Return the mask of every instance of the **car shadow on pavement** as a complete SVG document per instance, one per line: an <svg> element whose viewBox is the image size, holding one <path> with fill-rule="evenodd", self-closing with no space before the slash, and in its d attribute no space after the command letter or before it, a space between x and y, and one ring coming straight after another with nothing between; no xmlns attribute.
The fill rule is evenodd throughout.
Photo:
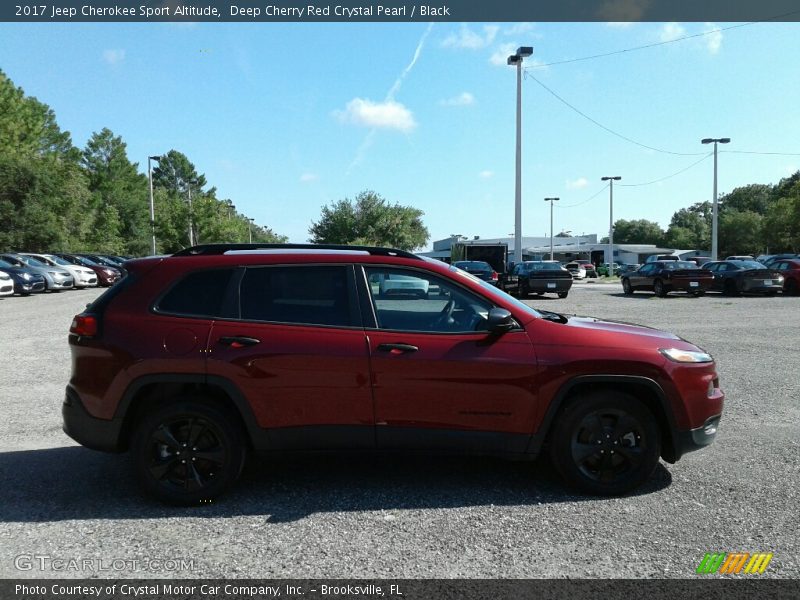
<svg viewBox="0 0 800 600"><path fill-rule="evenodd" d="M271 523L296 521L317 513L363 511L532 505L582 501L601 501L605 498L578 495L564 488L545 461L515 462L483 457L443 457L372 454L366 455L306 455L269 458L253 457L235 488L216 501L196 507L170 507L143 496L134 481L130 457L99 453L79 447L60 447L50 449L0 452L0 522L54 522L62 520L168 518L186 516L211 518L262 515ZM669 486L672 480L669 471L660 464L648 482L635 492L634 496L656 492Z"/></svg>

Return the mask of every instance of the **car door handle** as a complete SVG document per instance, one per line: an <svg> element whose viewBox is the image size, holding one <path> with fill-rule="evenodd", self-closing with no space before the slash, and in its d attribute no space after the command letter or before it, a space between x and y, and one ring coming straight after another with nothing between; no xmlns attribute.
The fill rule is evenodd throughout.
<svg viewBox="0 0 800 600"><path fill-rule="evenodd" d="M233 348L239 348L247 346L253 346L260 343L260 340L256 338L244 336L226 336L219 338L219 343L230 346Z"/></svg>
<svg viewBox="0 0 800 600"><path fill-rule="evenodd" d="M394 354L410 352L415 352L419 350L418 347L410 344L400 343L385 343L377 346L378 351L386 352L390 352Z"/></svg>

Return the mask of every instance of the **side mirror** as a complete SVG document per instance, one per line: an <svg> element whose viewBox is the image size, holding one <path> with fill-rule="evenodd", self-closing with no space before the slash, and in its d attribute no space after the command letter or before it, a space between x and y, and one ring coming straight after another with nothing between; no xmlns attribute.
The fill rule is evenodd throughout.
<svg viewBox="0 0 800 600"><path fill-rule="evenodd" d="M500 308L491 308L488 314L488 328L490 333L499 335L508 331L514 328L515 324L513 320L511 312L506 309Z"/></svg>

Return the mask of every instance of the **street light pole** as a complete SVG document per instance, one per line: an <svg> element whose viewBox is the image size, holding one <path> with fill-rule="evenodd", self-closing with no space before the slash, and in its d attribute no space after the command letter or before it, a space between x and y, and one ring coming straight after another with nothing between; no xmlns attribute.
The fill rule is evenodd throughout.
<svg viewBox="0 0 800 600"><path fill-rule="evenodd" d="M713 191L712 229L712 245L711 252L713 261L718 260L718 201L717 178L718 171L717 166L717 147L718 143L726 144L730 142L730 138L705 138L701 140L702 144L714 143L714 168Z"/></svg>
<svg viewBox="0 0 800 600"><path fill-rule="evenodd" d="M252 223L254 222L254 218L247 218L248 222L249 242L249 243L253 244L252 231Z"/></svg>
<svg viewBox="0 0 800 600"><path fill-rule="evenodd" d="M522 216L521 185L521 130L522 68L523 59L532 55L533 51L533 47L519 47L514 55L508 56L507 65L516 65L517 69L516 128L516 166L515 189L515 239L514 262L518 263L522 261L522 228L521 224Z"/></svg>
<svg viewBox="0 0 800 600"><path fill-rule="evenodd" d="M609 266L609 274L613 275L614 270L613 263L614 263L613 258L613 182L621 180L621 176L609 176L600 178L603 181L609 181L610 189L610 207L609 230L608 258L607 263Z"/></svg>
<svg viewBox="0 0 800 600"><path fill-rule="evenodd" d="M553 231L553 203L561 199L557 197L551 197L543 199L550 202L550 260L554 260L554 254Z"/></svg>
<svg viewBox="0 0 800 600"><path fill-rule="evenodd" d="M151 251L153 256L156 255L156 240L155 225L154 202L152 172L151 160L159 160L160 156L148 156L148 173L149 185L150 221L152 237L152 242Z"/></svg>
<svg viewBox="0 0 800 600"><path fill-rule="evenodd" d="M195 244L194 236L193 219L193 214L191 192L191 184L187 187L188 193L189 221L189 244L192 248Z"/></svg>

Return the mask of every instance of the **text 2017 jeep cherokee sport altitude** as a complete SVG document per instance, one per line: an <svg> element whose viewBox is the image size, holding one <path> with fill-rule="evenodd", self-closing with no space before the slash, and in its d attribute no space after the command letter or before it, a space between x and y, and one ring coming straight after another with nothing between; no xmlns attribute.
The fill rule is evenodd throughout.
<svg viewBox="0 0 800 600"><path fill-rule="evenodd" d="M322 450L400 450L470 452L531 459L545 448L563 478L572 486L591 494L623 494L649 478L661 455L668 463L713 441L724 401L711 356L673 334L630 324L537 311L461 270L401 251L382 248L292 245L211 245L187 249L171 256L139 259L125 263L130 274L75 317L68 336L74 364L63 407L64 431L86 447L112 452L133 451L136 475L146 490L165 501L190 505L219 495L237 479L249 451Z"/></svg>

